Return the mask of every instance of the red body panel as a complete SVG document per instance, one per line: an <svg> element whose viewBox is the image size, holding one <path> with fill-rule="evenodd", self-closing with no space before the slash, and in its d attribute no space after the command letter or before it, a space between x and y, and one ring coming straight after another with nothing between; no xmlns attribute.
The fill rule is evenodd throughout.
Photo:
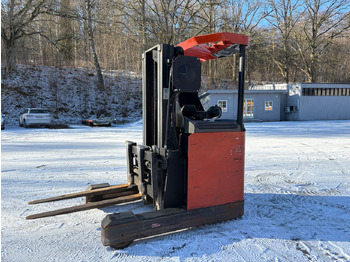
<svg viewBox="0 0 350 262"><path fill-rule="evenodd" d="M187 208L188 210L218 205L230 203L243 200L244 182L244 166L245 132L221 132L219 133L195 133L190 135L188 143L188 171Z"/></svg>
<svg viewBox="0 0 350 262"><path fill-rule="evenodd" d="M216 59L216 57L211 55L230 46L236 44L249 46L249 37L245 35L238 34L225 32L220 33L215 33L206 35L198 36L193 37L177 45L182 47L186 56L194 56L199 58L201 62L208 61L206 60Z"/></svg>

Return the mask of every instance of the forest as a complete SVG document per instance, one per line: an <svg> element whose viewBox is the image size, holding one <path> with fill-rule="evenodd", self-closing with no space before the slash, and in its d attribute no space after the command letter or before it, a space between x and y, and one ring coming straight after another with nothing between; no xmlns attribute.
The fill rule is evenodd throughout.
<svg viewBox="0 0 350 262"><path fill-rule="evenodd" d="M317 82L350 83L350 2L345 0L169 0L6 0L1 2L1 57L4 67L3 78L15 71L18 64L53 66L59 68L86 68L95 70L98 79L97 86L99 90L105 90L103 71L118 70L141 72L141 53L159 43L177 44L193 36L224 31L249 35L251 40L247 53L247 65L246 80L249 85L266 83ZM222 62L212 61L203 65L202 72L210 81L214 88L218 88L221 79L236 80L237 58L231 57Z"/></svg>

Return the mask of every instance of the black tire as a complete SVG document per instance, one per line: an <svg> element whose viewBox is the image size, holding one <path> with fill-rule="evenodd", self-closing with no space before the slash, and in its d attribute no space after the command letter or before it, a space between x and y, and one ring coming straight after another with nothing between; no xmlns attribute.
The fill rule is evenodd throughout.
<svg viewBox="0 0 350 262"><path fill-rule="evenodd" d="M23 127L23 123L22 125L19 119L19 127Z"/></svg>
<svg viewBox="0 0 350 262"><path fill-rule="evenodd" d="M133 241L129 241L131 242L124 242L114 245L109 246L114 249L122 249L127 247L131 244L132 244Z"/></svg>
<svg viewBox="0 0 350 262"><path fill-rule="evenodd" d="M28 126L24 118L23 122L23 126L26 128L28 128Z"/></svg>

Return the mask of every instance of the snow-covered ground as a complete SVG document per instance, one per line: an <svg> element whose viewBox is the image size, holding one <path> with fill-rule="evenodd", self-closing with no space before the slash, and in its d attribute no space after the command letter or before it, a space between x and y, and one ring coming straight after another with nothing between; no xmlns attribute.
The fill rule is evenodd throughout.
<svg viewBox="0 0 350 262"><path fill-rule="evenodd" d="M245 190L245 215L240 219L192 229L135 242L125 250L114 250L101 244L100 237L100 222L107 213L131 210L137 213L151 210L151 206L135 203L35 220L25 220L27 215L81 203L83 198L30 206L26 203L31 200L83 190L90 184L105 182L119 184L126 182L125 140L142 141L142 125L138 123L109 128L93 128L82 126L59 130L9 127L1 133L1 183L2 211L1 215L2 237L1 261L210 261L350 261L350 121L319 121L314 122L247 123Z"/></svg>

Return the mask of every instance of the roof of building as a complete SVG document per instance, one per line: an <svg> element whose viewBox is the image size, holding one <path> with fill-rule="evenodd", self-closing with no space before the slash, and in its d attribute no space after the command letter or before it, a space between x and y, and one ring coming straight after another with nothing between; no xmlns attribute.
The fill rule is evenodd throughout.
<svg viewBox="0 0 350 262"><path fill-rule="evenodd" d="M286 90L245 90L244 93L247 94L287 94L288 91ZM231 89L229 90L209 90L203 93L202 96L213 94L234 94L238 93L238 90L236 89Z"/></svg>
<svg viewBox="0 0 350 262"><path fill-rule="evenodd" d="M323 83L292 83L288 84L274 84L258 85L252 86L248 89L244 91L247 94L287 94L289 89L290 90L294 88L300 89L301 88L350 88L350 84ZM238 92L238 90L236 89L230 89L226 90L209 90L203 93L202 96L205 96L211 94L234 94Z"/></svg>

